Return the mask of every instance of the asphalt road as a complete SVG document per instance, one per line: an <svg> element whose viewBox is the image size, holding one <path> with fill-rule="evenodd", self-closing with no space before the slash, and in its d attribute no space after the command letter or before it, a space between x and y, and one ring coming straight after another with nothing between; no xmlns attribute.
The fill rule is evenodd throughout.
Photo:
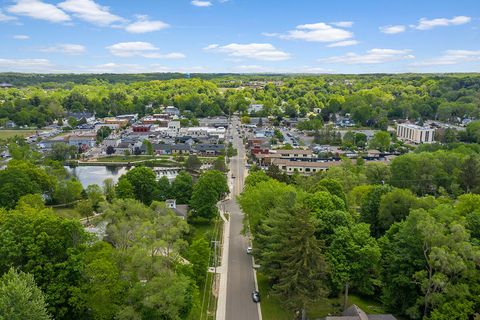
<svg viewBox="0 0 480 320"><path fill-rule="evenodd" d="M252 258L246 253L246 249L249 245L248 239L241 234L243 226L243 215L235 199L238 194L240 194L243 188L245 176L245 148L235 129L234 134L233 145L238 151L238 156L231 158L230 163L230 173L235 176L233 183L232 199L226 203L226 209L230 214L230 229L227 283L227 295L225 320L260 320L259 311L259 305L252 301L251 293L255 288L255 277Z"/></svg>

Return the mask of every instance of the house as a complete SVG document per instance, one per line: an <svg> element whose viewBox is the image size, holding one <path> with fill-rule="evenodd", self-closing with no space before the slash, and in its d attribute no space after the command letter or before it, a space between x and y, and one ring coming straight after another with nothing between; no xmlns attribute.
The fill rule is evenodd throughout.
<svg viewBox="0 0 480 320"><path fill-rule="evenodd" d="M155 154L160 155L168 155L172 154L172 150L171 145L167 144L152 144L153 150ZM144 145L143 144L141 148L142 152L146 152L146 146Z"/></svg>
<svg viewBox="0 0 480 320"><path fill-rule="evenodd" d="M133 151L133 144L128 142L122 141L115 147L115 153L120 154L125 154L123 153L128 152L132 153Z"/></svg>
<svg viewBox="0 0 480 320"><path fill-rule="evenodd" d="M60 136L49 139L45 139L38 143L38 146L42 149L50 149L52 148L54 144L67 144L68 141L67 141L65 136Z"/></svg>
<svg viewBox="0 0 480 320"><path fill-rule="evenodd" d="M202 155L215 156L220 155L224 153L225 146L222 144L198 144L193 147L193 148L196 153Z"/></svg>
<svg viewBox="0 0 480 320"><path fill-rule="evenodd" d="M15 122L11 121L7 121L5 124L5 128L15 128L16 126Z"/></svg>
<svg viewBox="0 0 480 320"><path fill-rule="evenodd" d="M103 140L103 145L104 143L105 147L109 147L110 146L115 148L116 147L120 144L121 140L122 139L116 138L108 138Z"/></svg>
<svg viewBox="0 0 480 320"><path fill-rule="evenodd" d="M96 136L97 135L89 133L91 134L73 134L69 136L68 136L67 140L69 145L74 146L80 147L86 149L90 148L95 146L96 142Z"/></svg>
<svg viewBox="0 0 480 320"><path fill-rule="evenodd" d="M191 150L191 145L184 143L186 144L175 144L171 146L172 155L173 154L190 154Z"/></svg>
<svg viewBox="0 0 480 320"><path fill-rule="evenodd" d="M95 116L93 113L82 111L84 112L68 112L67 114L67 118L73 118L78 121L80 121L84 118L87 123L94 123L95 121Z"/></svg>
<svg viewBox="0 0 480 320"><path fill-rule="evenodd" d="M348 308L342 312L341 316L327 316L324 320L397 320L393 315L389 314L367 314L361 309L357 305L353 305Z"/></svg>
<svg viewBox="0 0 480 320"><path fill-rule="evenodd" d="M180 116L180 110L177 108L173 106L168 106L164 109L164 113L165 113L171 116Z"/></svg>
<svg viewBox="0 0 480 320"><path fill-rule="evenodd" d="M251 113L254 113L259 112L263 110L263 104L250 104L247 111L248 111L249 115Z"/></svg>
<svg viewBox="0 0 480 320"><path fill-rule="evenodd" d="M8 88L12 88L13 86L14 85L5 82L1 82L3 83L0 83L0 88L6 89Z"/></svg>
<svg viewBox="0 0 480 320"><path fill-rule="evenodd" d="M176 204L176 199L167 199L165 202L166 206L173 211L174 211L177 216L185 220L187 219L188 209L188 205L180 205Z"/></svg>
<svg viewBox="0 0 480 320"><path fill-rule="evenodd" d="M420 143L434 143L434 129L429 127L422 127L417 125L405 123L406 124L397 124L397 137L404 140L419 144Z"/></svg>

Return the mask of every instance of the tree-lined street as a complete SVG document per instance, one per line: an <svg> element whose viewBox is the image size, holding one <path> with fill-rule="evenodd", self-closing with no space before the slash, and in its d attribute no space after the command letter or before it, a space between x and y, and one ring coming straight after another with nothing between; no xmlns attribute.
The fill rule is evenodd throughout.
<svg viewBox="0 0 480 320"><path fill-rule="evenodd" d="M261 315L260 304L254 303L251 296L252 291L256 289L255 276L253 265L252 257L245 252L249 244L248 238L242 235L243 223L243 215L236 200L236 196L240 194L243 189L245 174L245 150L242 141L235 128L237 124L239 124L238 120L233 120L230 131L233 136L233 145L238 151L238 155L230 158L230 175L231 195L230 199L225 202L225 209L229 214L229 222L225 225L229 227L224 238L225 243L228 247L223 250L218 310L217 313L217 320L224 319L232 320L249 319L261 319ZM226 286L222 289L222 277L223 282Z"/></svg>

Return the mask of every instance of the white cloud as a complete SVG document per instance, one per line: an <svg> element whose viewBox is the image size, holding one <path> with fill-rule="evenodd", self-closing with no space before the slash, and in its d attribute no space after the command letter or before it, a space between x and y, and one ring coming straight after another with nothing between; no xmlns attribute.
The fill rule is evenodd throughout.
<svg viewBox="0 0 480 320"><path fill-rule="evenodd" d="M332 73L333 70L315 66L303 66L284 68L279 68L267 66L257 65L239 65L230 69L231 72L248 73L287 73L304 74L308 73L311 74L328 73Z"/></svg>
<svg viewBox="0 0 480 320"><path fill-rule="evenodd" d="M292 40L301 40L315 42L336 42L345 40L353 38L353 33L349 31L340 28L334 27L325 23L321 22L319 23L299 25L293 30L288 31L286 34L270 33L264 33L264 35L271 36L276 36L283 39Z"/></svg>
<svg viewBox="0 0 480 320"><path fill-rule="evenodd" d="M418 62L411 65L418 66L424 66L447 65L452 65L470 62L480 62L480 50L447 50L442 56L435 58Z"/></svg>
<svg viewBox="0 0 480 320"><path fill-rule="evenodd" d="M460 25L468 23L471 21L471 18L467 16L456 16L450 19L446 18L439 18L428 20L430 19L425 18L421 18L418 23L418 25L414 26L413 27L420 30L426 30L441 26L445 26Z"/></svg>
<svg viewBox="0 0 480 320"><path fill-rule="evenodd" d="M48 59L0 59L0 71L10 71L33 72L43 72L47 71L53 66Z"/></svg>
<svg viewBox="0 0 480 320"><path fill-rule="evenodd" d="M377 64L396 61L403 60L412 59L416 58L410 54L412 50L405 49L401 50L389 49L375 49L367 50L366 54L361 55L354 53L348 53L345 55L326 58L318 60L321 62L328 63L362 64Z"/></svg>
<svg viewBox="0 0 480 320"><path fill-rule="evenodd" d="M343 47L357 45L359 42L356 40L344 40L346 41L341 41L329 44L327 47Z"/></svg>
<svg viewBox="0 0 480 320"><path fill-rule="evenodd" d="M212 2L211 1L203 0L192 0L191 3L193 5L199 7L208 7L212 6Z"/></svg>
<svg viewBox="0 0 480 320"><path fill-rule="evenodd" d="M8 7L7 10L10 13L19 15L26 16L36 19L44 20L57 23L70 21L70 17L63 11L58 8L54 5L37 0L17 0L16 4Z"/></svg>
<svg viewBox="0 0 480 320"><path fill-rule="evenodd" d="M57 45L40 49L41 53L42 52L63 53L71 55L78 55L82 54L86 52L86 48L82 45L76 44L59 44Z"/></svg>
<svg viewBox="0 0 480 320"><path fill-rule="evenodd" d="M112 54L119 57L140 57L158 59L181 59L187 57L182 53L178 53L174 52L172 53L162 54L159 49L152 44L148 42L122 42L124 43L119 43L106 47L110 52Z"/></svg>
<svg viewBox="0 0 480 320"><path fill-rule="evenodd" d="M171 59L173 60L178 59L182 59L186 58L186 55L182 53L174 52L165 54L159 53L148 53L141 55L146 58L161 59Z"/></svg>
<svg viewBox="0 0 480 320"><path fill-rule="evenodd" d="M386 26L382 26L378 29L383 33L388 34L397 34L406 31L406 26L404 25L388 25Z"/></svg>
<svg viewBox="0 0 480 320"><path fill-rule="evenodd" d="M0 22L7 22L16 20L18 18L4 14L2 10L0 8Z"/></svg>
<svg viewBox="0 0 480 320"><path fill-rule="evenodd" d="M14 34L13 39L20 40L26 40L30 39L30 36L26 35L15 35Z"/></svg>
<svg viewBox="0 0 480 320"><path fill-rule="evenodd" d="M199 66L187 67L174 68L158 64L150 64L146 65L134 64L122 64L111 62L107 63L92 66L82 66L81 69L83 73L140 73L163 72L205 72L207 68Z"/></svg>
<svg viewBox="0 0 480 320"><path fill-rule="evenodd" d="M67 0L58 4L58 6L62 9L73 14L76 17L82 20L98 25L103 26L107 26L117 22L123 22L126 20L121 17L113 14L109 12L109 7L99 5L95 1L91 0Z"/></svg>
<svg viewBox="0 0 480 320"><path fill-rule="evenodd" d="M259 60L272 61L277 61L286 60L290 58L290 54L277 49L272 44L268 43L258 43L242 44L232 43L227 45L221 46L217 44L212 44L204 48L204 50L225 53L229 56L239 58L246 58Z"/></svg>
<svg viewBox="0 0 480 320"><path fill-rule="evenodd" d="M348 28L353 26L353 22L351 21L341 21L337 22L332 22L331 24L338 27Z"/></svg>
<svg viewBox="0 0 480 320"><path fill-rule="evenodd" d="M156 31L168 28L169 24L159 20L149 20L148 16L140 15L138 16L137 17L137 21L130 24L125 27L125 30L130 33L144 33Z"/></svg>

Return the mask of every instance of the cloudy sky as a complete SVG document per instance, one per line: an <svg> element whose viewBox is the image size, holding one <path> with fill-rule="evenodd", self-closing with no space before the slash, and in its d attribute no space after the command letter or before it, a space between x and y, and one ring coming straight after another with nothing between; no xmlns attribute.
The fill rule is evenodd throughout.
<svg viewBox="0 0 480 320"><path fill-rule="evenodd" d="M335 1L315 0L0 0L0 71L100 73L109 72L129 73L144 72L227 72L362 73L385 72L480 72L480 0L339 0Z"/></svg>

